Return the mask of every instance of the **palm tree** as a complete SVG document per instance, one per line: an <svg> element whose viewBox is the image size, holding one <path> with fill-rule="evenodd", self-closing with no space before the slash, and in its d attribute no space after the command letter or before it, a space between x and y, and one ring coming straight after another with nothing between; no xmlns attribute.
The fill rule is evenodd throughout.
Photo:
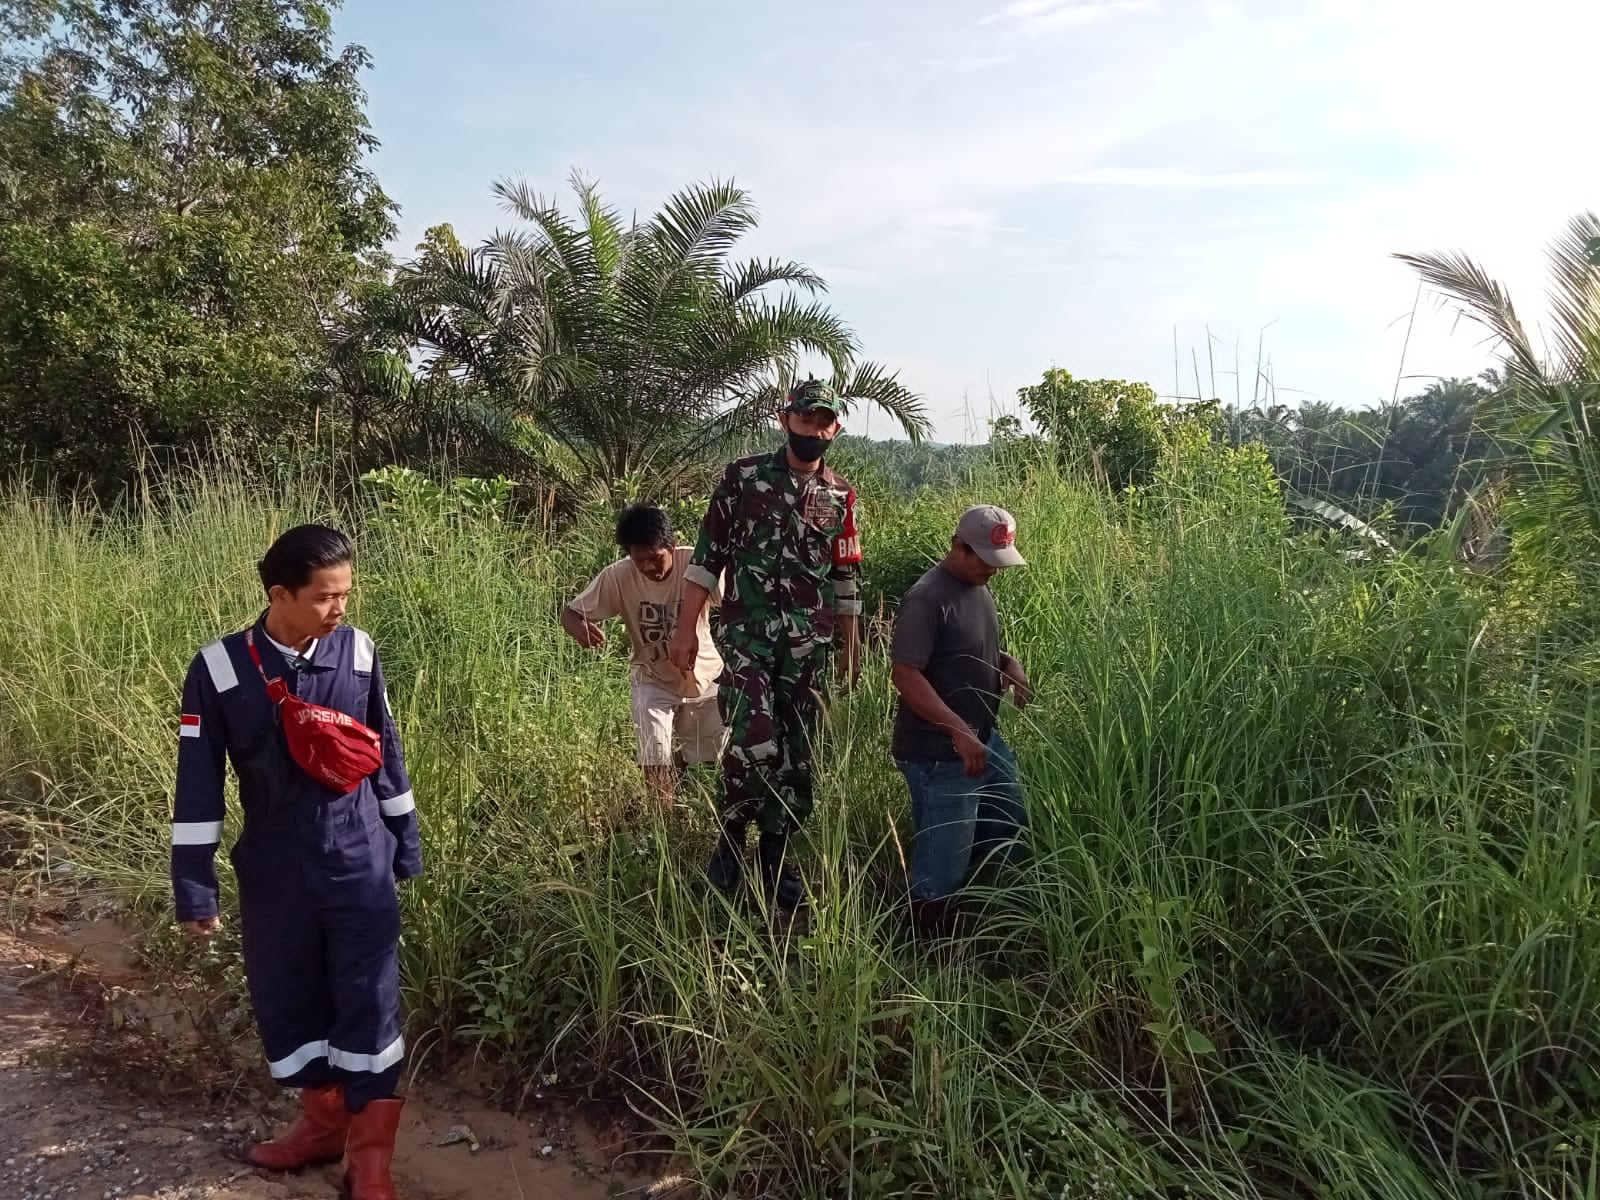
<svg viewBox="0 0 1600 1200"><path fill-rule="evenodd" d="M1582 530L1585 545L1568 546L1562 557L1580 567L1593 564L1600 537L1600 447L1596 439L1595 412L1600 400L1600 217L1588 212L1572 219L1566 232L1550 248L1552 272L1550 355L1541 357L1515 309L1506 288L1463 254L1396 255L1488 332L1504 356L1496 388L1480 415L1503 444L1512 447L1510 466L1517 481L1515 503L1528 527L1553 546Z"/></svg>
<svg viewBox="0 0 1600 1200"><path fill-rule="evenodd" d="M372 426L385 420L410 399L415 384L406 355L402 321L397 315L393 288L379 280L366 284L348 303L338 308L317 309L327 353L320 390L343 401L348 421L350 454L359 461L362 447Z"/></svg>
<svg viewBox="0 0 1600 1200"><path fill-rule="evenodd" d="M803 353L827 360L832 383L849 404L871 403L891 414L914 441L930 430L922 401L880 366L856 361L858 342L849 328L816 297L826 289L822 278L802 264L775 260L732 261L734 246L756 226L756 212L746 192L725 182L691 186L673 195L651 220L627 222L603 202L594 183L574 174L579 216L575 221L521 183L500 182L495 193L528 228L498 233L476 250L441 245L401 272L395 284L413 311L412 333L435 365L474 387L511 416L530 423L570 453L582 478L615 496L647 486L661 495L720 452L770 422Z"/></svg>

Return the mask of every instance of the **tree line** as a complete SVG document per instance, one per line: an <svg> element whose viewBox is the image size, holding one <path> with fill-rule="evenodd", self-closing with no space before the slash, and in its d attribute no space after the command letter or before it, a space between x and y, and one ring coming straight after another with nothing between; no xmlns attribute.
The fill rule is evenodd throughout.
<svg viewBox="0 0 1600 1200"><path fill-rule="evenodd" d="M312 452L358 472L389 466L509 479L576 503L692 497L718 458L760 438L803 362L816 362L850 404L884 410L908 439L852 451L896 489L949 485L984 460L1048 446L1060 465L1119 491L1146 483L1174 437L1264 446L1285 489L1410 539L1447 526L1468 512L1516 513L1553 531L1576 525L1600 538L1600 467L1592 432L1600 348L1600 219L1581 215L1552 249L1555 325L1540 355L1503 288L1464 256L1403 256L1426 283L1488 329L1504 357L1479 380L1442 380L1398 402L1355 412L1316 402L1293 408L1161 402L1146 383L1078 379L1056 368L1019 393L1019 414L994 421L987 448L929 447L927 406L888 367L862 359L859 338L825 300L826 282L802 262L740 258L739 245L758 222L752 197L730 182L684 187L646 219L624 218L593 181L575 173L566 202L511 179L494 185L510 224L470 248L445 224L433 227L404 261L389 255L397 211L366 163L376 141L365 116L365 50L335 42L330 1L304 0L0 0L0 460L66 485L112 493L146 471L221 450L247 462Z"/></svg>
<svg viewBox="0 0 1600 1200"><path fill-rule="evenodd" d="M749 194L729 182L685 187L645 221L624 219L586 178L572 178L576 216L516 180L495 185L513 226L468 249L447 225L431 229L411 260L396 263L383 249L395 232L395 207L365 164L373 145L359 76L370 62L361 47L335 47L330 4L301 0L2 0L0 17L0 377L0 454L70 483L112 489L152 462L159 466L205 447L247 453L331 444L356 467L432 462L557 485L574 495L634 490L644 478L665 489L767 419L803 360L818 361L849 403L881 407L915 440L929 429L923 403L886 368L862 359L857 335L822 299L826 281L802 263L737 257L758 216Z"/></svg>

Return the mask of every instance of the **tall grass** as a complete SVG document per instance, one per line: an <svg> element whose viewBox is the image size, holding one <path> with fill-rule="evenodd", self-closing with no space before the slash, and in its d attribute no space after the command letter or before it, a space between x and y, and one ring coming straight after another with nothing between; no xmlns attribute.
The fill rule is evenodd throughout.
<svg viewBox="0 0 1600 1200"><path fill-rule="evenodd" d="M13 567L0 578L0 764L8 803L53 849L158 910L164 896L173 717L182 673L197 645L255 615L253 563L270 536L296 519L335 518L359 525L357 621L378 637L423 816L429 873L406 887L405 982L420 1054L446 1044L476 1048L534 1080L585 1074L655 1121L709 1195L1004 1197L1144 1195L1394 1197L1597 1195L1600 933L1594 897L1593 696L1548 650L1507 635L1489 591L1430 559L1351 562L1335 547L1291 537L1272 498L1218 479L1115 500L1044 472L921 497L880 513L869 533L869 568L901 580L940 551L962 506L982 496L1016 512L1031 566L996 581L1006 643L1037 678L1036 705L1006 717L1027 777L1033 835L1028 863L975 898L977 932L938 959L903 938L905 797L886 750L891 698L879 656L856 695L832 705L804 863L818 903L804 934L773 935L762 913L707 893L699 869L709 848L708 779L673 814L618 828L613 815L635 792L622 647L588 658L556 630L558 607L610 554L604 530L527 530L361 510L293 479L267 494L216 473L110 515L12 495L0 502L0 533Z"/></svg>

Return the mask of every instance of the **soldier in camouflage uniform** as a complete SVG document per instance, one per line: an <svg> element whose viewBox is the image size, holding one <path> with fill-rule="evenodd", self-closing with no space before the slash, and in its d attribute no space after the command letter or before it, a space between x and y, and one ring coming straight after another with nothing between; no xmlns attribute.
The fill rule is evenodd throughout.
<svg viewBox="0 0 1600 1200"><path fill-rule="evenodd" d="M847 685L859 675L860 549L853 488L822 463L827 446L839 431L840 400L829 386L810 379L793 388L781 420L788 439L784 449L731 462L712 497L685 580L682 609L668 656L676 663L693 663L697 649L696 621L716 580L727 570L717 641L725 664L718 696L732 738L723 760L722 833L707 872L715 886L729 892L738 885L748 822L757 822L763 883L770 898L785 910L799 906L805 894L799 877L784 860L788 836L812 809L812 750L836 634L841 645L837 672Z"/></svg>

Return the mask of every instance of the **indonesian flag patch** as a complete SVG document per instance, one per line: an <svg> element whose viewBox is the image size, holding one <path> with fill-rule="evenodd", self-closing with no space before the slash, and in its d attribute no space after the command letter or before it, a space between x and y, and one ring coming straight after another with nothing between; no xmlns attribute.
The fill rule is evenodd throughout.
<svg viewBox="0 0 1600 1200"><path fill-rule="evenodd" d="M182 714L180 718L180 738L199 738L201 734L201 717L197 714Z"/></svg>

